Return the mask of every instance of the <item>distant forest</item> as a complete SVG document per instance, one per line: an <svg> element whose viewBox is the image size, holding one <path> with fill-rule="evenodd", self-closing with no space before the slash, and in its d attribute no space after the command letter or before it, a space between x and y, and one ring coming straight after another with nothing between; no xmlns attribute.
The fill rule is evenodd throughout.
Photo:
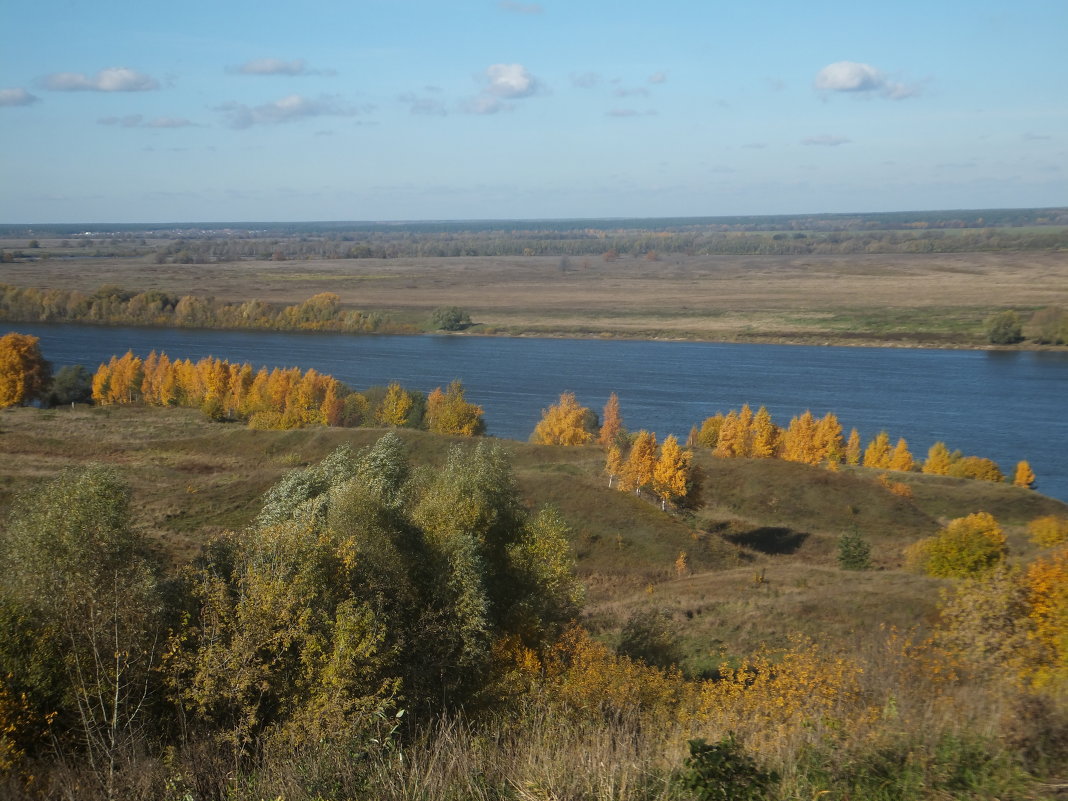
<svg viewBox="0 0 1068 801"><path fill-rule="evenodd" d="M342 222L0 225L0 239L29 239L29 248L4 251L5 261L50 257L52 249L80 249L79 257L154 256L159 263L205 263L251 259L549 256L572 257L639 255L655 258L662 253L697 255L788 255L874 253L935 253L1068 248L1068 208L1053 208L851 214L612 219L384 222Z"/></svg>

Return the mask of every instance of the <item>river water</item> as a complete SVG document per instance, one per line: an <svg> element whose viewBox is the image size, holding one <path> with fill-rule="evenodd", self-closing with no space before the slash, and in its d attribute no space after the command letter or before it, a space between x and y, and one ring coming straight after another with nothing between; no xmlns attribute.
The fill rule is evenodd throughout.
<svg viewBox="0 0 1068 801"><path fill-rule="evenodd" d="M893 438L905 437L915 458L922 459L935 440L968 454L993 458L1010 478L1017 461L1027 459L1038 476L1038 490L1068 502L1068 352L992 351L790 346L672 342L433 336L368 336L15 324L7 327L40 337L43 354L57 367L78 363L90 368L130 349L142 357L154 349L175 358L197 359L207 355L255 365L314 367L359 390L396 380L408 388L429 391L456 378L463 380L469 400L483 405L489 434L527 440L543 409L567 389L575 392L580 402L600 412L610 392L618 392L625 427L685 437L691 426L718 411L764 404L780 426L807 408L818 416L833 410L846 430L856 426L865 442L883 429Z"/></svg>

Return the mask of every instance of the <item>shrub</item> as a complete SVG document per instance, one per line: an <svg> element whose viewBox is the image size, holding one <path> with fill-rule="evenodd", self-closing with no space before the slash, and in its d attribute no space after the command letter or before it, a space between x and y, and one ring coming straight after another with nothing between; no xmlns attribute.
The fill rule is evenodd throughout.
<svg viewBox="0 0 1068 801"><path fill-rule="evenodd" d="M851 531L842 534L838 541L838 551L837 558L839 566L845 570L867 570L871 568L871 549L869 544L854 527Z"/></svg>
<svg viewBox="0 0 1068 801"><path fill-rule="evenodd" d="M619 653L633 660L639 660L652 667L667 668L677 663L681 656L677 633L672 625L669 615L663 610L648 609L636 611L632 614L623 628L620 643L618 649Z"/></svg>
<svg viewBox="0 0 1068 801"><path fill-rule="evenodd" d="M676 776L675 783L698 801L754 801L767 798L773 786L779 782L779 777L776 773L763 770L743 749L731 733L717 743L709 744L702 738L689 740L690 756L686 759L684 770Z"/></svg>
<svg viewBox="0 0 1068 801"><path fill-rule="evenodd" d="M914 567L932 576L961 578L985 573L1002 562L1007 552L1005 535L996 520L989 513L979 512L952 521L934 537L917 542L906 551L906 560Z"/></svg>
<svg viewBox="0 0 1068 801"><path fill-rule="evenodd" d="M1028 523L1028 529L1033 543L1042 547L1050 547L1058 545L1068 540L1068 518L1063 518L1052 515L1048 515L1034 519Z"/></svg>
<svg viewBox="0 0 1068 801"><path fill-rule="evenodd" d="M452 307L440 307L434 310L431 320L433 328L437 330L455 331L462 330L472 324L472 322L469 314L456 306Z"/></svg>
<svg viewBox="0 0 1068 801"><path fill-rule="evenodd" d="M1022 325L1019 317L1015 311L1007 310L994 315L987 320L987 335L990 343L1000 345L1014 344L1023 340Z"/></svg>

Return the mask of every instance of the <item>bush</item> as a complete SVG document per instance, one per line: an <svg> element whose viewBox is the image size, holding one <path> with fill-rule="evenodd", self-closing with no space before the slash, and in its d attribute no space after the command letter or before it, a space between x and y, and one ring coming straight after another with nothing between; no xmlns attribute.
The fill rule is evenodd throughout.
<svg viewBox="0 0 1068 801"><path fill-rule="evenodd" d="M690 754L685 763L685 768L675 779L675 783L697 801L754 801L767 798L773 786L779 782L779 775L761 769L731 734L715 744L708 744L702 737L689 741Z"/></svg>
<svg viewBox="0 0 1068 801"><path fill-rule="evenodd" d="M838 551L837 558L839 566L845 570L867 570L871 568L871 549L869 544L854 527L850 532L843 533L838 540Z"/></svg>
<svg viewBox="0 0 1068 801"><path fill-rule="evenodd" d="M622 655L634 660L639 660L652 667L667 668L677 664L681 657L678 638L669 616L665 611L653 609L638 610L630 616L622 631L621 640L617 650Z"/></svg>
<svg viewBox="0 0 1068 801"><path fill-rule="evenodd" d="M472 324L470 316L467 312L455 306L453 307L440 307L434 310L431 320L434 330L456 331L464 329Z"/></svg>
<svg viewBox="0 0 1068 801"><path fill-rule="evenodd" d="M1042 547L1052 547L1068 541L1068 519L1051 515L1033 519L1027 525L1033 543Z"/></svg>
<svg viewBox="0 0 1068 801"><path fill-rule="evenodd" d="M1008 310L994 315L987 322L987 331L988 339L991 344L1002 345L1014 344L1023 340L1022 329L1022 324L1016 311Z"/></svg>
<svg viewBox="0 0 1068 801"><path fill-rule="evenodd" d="M1006 539L1004 533L995 519L989 513L979 512L952 521L934 537L917 542L906 551L906 559L914 568L919 569L931 576L947 578L962 578L985 573L1002 562L1007 552Z"/></svg>

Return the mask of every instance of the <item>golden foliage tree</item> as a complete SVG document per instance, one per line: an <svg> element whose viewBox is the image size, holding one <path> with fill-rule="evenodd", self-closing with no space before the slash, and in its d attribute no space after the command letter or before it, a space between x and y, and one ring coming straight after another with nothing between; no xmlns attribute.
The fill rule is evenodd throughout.
<svg viewBox="0 0 1068 801"><path fill-rule="evenodd" d="M410 394L397 382L392 382L388 387L385 397L375 413L376 420L382 425L396 427L404 426L407 422L413 406L413 400Z"/></svg>
<svg viewBox="0 0 1068 801"><path fill-rule="evenodd" d="M723 419L719 429L714 455L718 457L726 458L744 456L746 447L747 429L742 424L736 411L732 409Z"/></svg>
<svg viewBox="0 0 1068 801"><path fill-rule="evenodd" d="M623 491L633 490L640 493L642 488L651 484L658 457L656 436L652 433L642 430L637 435L631 447L621 473L619 487Z"/></svg>
<svg viewBox="0 0 1068 801"><path fill-rule="evenodd" d="M781 432L774 424L766 406L760 406L753 419L751 427L750 446L750 455L756 458L770 458L776 455Z"/></svg>
<svg viewBox="0 0 1068 801"><path fill-rule="evenodd" d="M38 337L11 332L0 338L0 408L28 403L43 396L48 388L50 377L50 366L40 353Z"/></svg>
<svg viewBox="0 0 1068 801"><path fill-rule="evenodd" d="M782 436L780 450L782 460L790 461L813 465L819 465L823 459L822 452L817 439L817 424L810 411L806 410L802 415L792 418L788 427Z"/></svg>
<svg viewBox="0 0 1068 801"><path fill-rule="evenodd" d="M1014 486L1030 489L1034 489L1036 482L1036 477L1027 460L1022 460L1017 464L1013 482Z"/></svg>
<svg viewBox="0 0 1068 801"><path fill-rule="evenodd" d="M614 481L621 473L624 465L622 452L618 444L612 443L609 447L606 456L605 472L609 477L609 488L612 488Z"/></svg>
<svg viewBox="0 0 1068 801"><path fill-rule="evenodd" d="M697 438L698 445L711 449L715 449L718 445L719 435L725 418L723 414L717 412L717 414L707 418L702 423Z"/></svg>
<svg viewBox="0 0 1068 801"><path fill-rule="evenodd" d="M692 453L681 449L675 435L669 435L662 444L658 458L654 466L651 483L653 490L661 499L661 507L665 509L668 502L674 503L685 497L688 491Z"/></svg>
<svg viewBox="0 0 1068 801"><path fill-rule="evenodd" d="M542 418L535 427L531 440L534 444L575 446L589 443L594 437L586 426L589 410L579 405L573 392L565 392L560 395L558 403L544 410Z"/></svg>
<svg viewBox="0 0 1068 801"><path fill-rule="evenodd" d="M465 401L465 390L460 380L453 380L444 393L439 386L428 396L426 415L428 430L435 433L451 435L474 436L483 433L485 429L482 406Z"/></svg>
<svg viewBox="0 0 1068 801"><path fill-rule="evenodd" d="M863 460L863 466L881 469L888 469L890 465L891 455L891 450L889 442L889 436L886 431L882 431L871 441L865 450Z"/></svg>
<svg viewBox="0 0 1068 801"><path fill-rule="evenodd" d="M927 458L924 462L922 468L922 472L926 474L939 475L948 475L952 464L952 457L944 442L935 442L929 450Z"/></svg>
<svg viewBox="0 0 1068 801"><path fill-rule="evenodd" d="M915 463L904 438L900 438L890 456L889 463L887 467L891 470L908 472L915 468Z"/></svg>
<svg viewBox="0 0 1068 801"><path fill-rule="evenodd" d="M614 391L610 396L603 410L603 418L597 442L603 448L608 450L623 430L618 396Z"/></svg>
<svg viewBox="0 0 1068 801"><path fill-rule="evenodd" d="M834 413L828 412L817 422L815 432L815 449L819 457L820 462L828 462L836 464L842 460L844 447L842 433L842 427Z"/></svg>
<svg viewBox="0 0 1068 801"><path fill-rule="evenodd" d="M861 441L859 433L856 428L852 428L847 441L845 451L845 460L848 465L853 466L859 466L861 458Z"/></svg>

